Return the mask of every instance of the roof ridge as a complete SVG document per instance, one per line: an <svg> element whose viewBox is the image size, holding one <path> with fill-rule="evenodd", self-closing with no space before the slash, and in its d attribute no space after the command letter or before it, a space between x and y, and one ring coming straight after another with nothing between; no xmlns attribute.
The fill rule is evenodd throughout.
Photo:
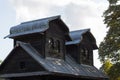
<svg viewBox="0 0 120 80"><path fill-rule="evenodd" d="M90 31L90 28L86 28L88 29L84 29L76 30L70 31L70 33L75 32L82 31L86 31L84 30L89 31Z"/></svg>
<svg viewBox="0 0 120 80"><path fill-rule="evenodd" d="M59 15L55 15L57 16L47 17L43 18L34 20L23 22L20 24L24 24L34 22L43 20L50 19L48 20L52 20L62 17Z"/></svg>

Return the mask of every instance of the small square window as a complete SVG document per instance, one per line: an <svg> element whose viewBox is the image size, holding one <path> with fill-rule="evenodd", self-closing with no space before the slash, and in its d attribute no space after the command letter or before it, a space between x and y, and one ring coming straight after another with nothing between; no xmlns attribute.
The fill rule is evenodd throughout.
<svg viewBox="0 0 120 80"><path fill-rule="evenodd" d="M24 69L26 69L26 63L23 61L21 61L19 65L21 67L19 68L23 70Z"/></svg>

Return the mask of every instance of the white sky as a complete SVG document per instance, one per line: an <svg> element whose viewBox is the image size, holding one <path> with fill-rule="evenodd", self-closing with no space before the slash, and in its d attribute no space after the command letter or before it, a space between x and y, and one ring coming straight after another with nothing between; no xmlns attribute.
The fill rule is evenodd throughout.
<svg viewBox="0 0 120 80"><path fill-rule="evenodd" d="M11 39L3 39L3 37L9 34L9 31L10 27L21 23L21 22L38 19L57 15L61 15L63 21L67 24L71 31L72 30L76 30L81 29L90 28L97 41L97 44L98 46L103 39L106 33L106 28L104 24L103 25L103 20L102 16L103 12L107 9L108 5L108 4L107 0L2 0L2 1L0 0L0 9L1 13L0 17L3 19L0 19L1 24L0 29L1 34L0 35L0 44L2 44L0 47L0 59L3 60L5 60L4 59L12 49L13 48L12 46L13 44ZM94 51L94 65L98 68L101 66L99 60L97 59L98 57L97 51Z"/></svg>

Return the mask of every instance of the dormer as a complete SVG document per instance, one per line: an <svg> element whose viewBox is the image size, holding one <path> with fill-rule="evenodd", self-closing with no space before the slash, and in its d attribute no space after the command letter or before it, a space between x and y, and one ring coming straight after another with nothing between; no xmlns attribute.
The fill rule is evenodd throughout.
<svg viewBox="0 0 120 80"><path fill-rule="evenodd" d="M74 31L70 32L70 35L68 28L60 18L60 16L56 16L54 17L46 18L33 21L25 22L10 29L10 33L7 37L14 39L14 47L12 50L0 66L0 78L3 78L9 80L58 80L86 80L106 80L109 78L108 77L92 65L93 65L93 50L98 48L97 47L95 39L92 34L91 34L89 29ZM82 64L87 64L85 65L80 65ZM66 50L67 48L67 52L66 54Z"/></svg>
<svg viewBox="0 0 120 80"><path fill-rule="evenodd" d="M75 59L78 63L88 65L93 65L93 50L97 49L98 48L96 44L96 41L94 37L90 31L90 29L86 29L82 30L72 31L70 32L70 36L72 40L73 41L68 41L66 42L67 52L68 53Z"/></svg>
<svg viewBox="0 0 120 80"><path fill-rule="evenodd" d="M60 18L60 16L55 16L53 17L52 17L36 20L22 23L16 26L11 28L10 31L10 35L6 36L13 39L14 39L14 46L17 46L18 42L21 41L19 42L30 43L43 57L50 58L57 58L61 59L64 58L65 52L66 52L65 47L65 40L69 40L70 39L68 35L69 34L69 30L67 26L65 24Z"/></svg>

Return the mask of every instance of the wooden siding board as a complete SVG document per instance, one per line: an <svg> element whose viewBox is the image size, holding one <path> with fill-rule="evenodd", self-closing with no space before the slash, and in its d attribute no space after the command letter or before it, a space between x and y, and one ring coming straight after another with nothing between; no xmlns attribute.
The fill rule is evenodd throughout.
<svg viewBox="0 0 120 80"><path fill-rule="evenodd" d="M42 68L41 65L38 63L29 55L20 47L17 47L15 51L16 52L10 53L13 55L9 56L9 60L8 58L9 62L7 62L4 66L2 70L2 73L14 73L29 72L36 71L40 71L44 70L43 66ZM21 69L20 66L20 62L25 62L25 69Z"/></svg>
<svg viewBox="0 0 120 80"><path fill-rule="evenodd" d="M64 46L66 45L64 45L65 43L65 36L62 36L66 34L65 33L63 29L62 31L62 26L59 25L61 24L57 24L56 21L51 21L49 24L49 28L46 32L46 40L47 41L47 39L52 38L54 43L52 44L56 43L54 42L58 40L60 43L60 55L61 53L60 57L63 59L64 59L64 55L66 52L66 50ZM48 46L46 42L46 44L45 52L46 50L45 54L48 55L49 53ZM51 56L46 56L49 57L53 57Z"/></svg>

